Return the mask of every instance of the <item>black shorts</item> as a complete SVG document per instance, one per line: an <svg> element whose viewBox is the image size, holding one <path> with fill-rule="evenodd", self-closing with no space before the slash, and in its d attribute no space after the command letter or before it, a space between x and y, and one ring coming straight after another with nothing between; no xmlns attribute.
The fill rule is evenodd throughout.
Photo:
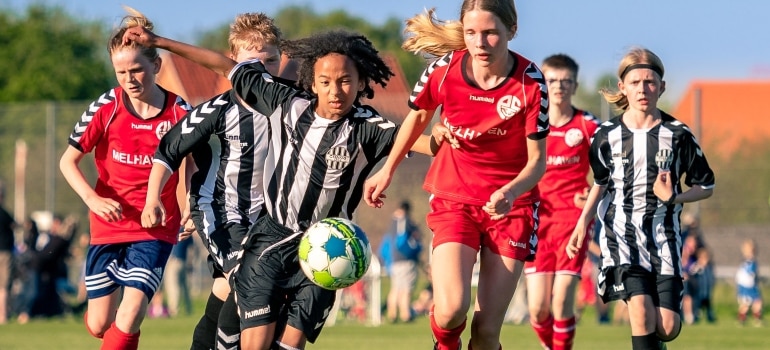
<svg viewBox="0 0 770 350"><path fill-rule="evenodd" d="M682 277L671 275L660 275L646 270L640 266L632 265L622 265L602 269L599 274L597 286L599 294L605 303L615 300L622 300L627 301L634 295L648 295L652 297L654 306L671 310L677 313L681 311L684 287Z"/></svg>
<svg viewBox="0 0 770 350"><path fill-rule="evenodd" d="M249 232L249 238L245 244L243 258L233 273L235 294L242 329L261 326L277 322L277 328L282 329L285 323L302 331L309 342L313 343L317 338L335 301L336 292L319 287L311 282L303 273L298 263L298 247L301 236L288 238L295 233L272 220L269 216L262 216L252 227Z"/></svg>
<svg viewBox="0 0 770 350"><path fill-rule="evenodd" d="M208 235L205 233L202 215L197 211L192 211L191 217L198 233L209 253L207 260L210 272L213 278L223 277L225 273L230 272L237 264L243 242L248 232L249 227L240 223L230 222L221 225Z"/></svg>

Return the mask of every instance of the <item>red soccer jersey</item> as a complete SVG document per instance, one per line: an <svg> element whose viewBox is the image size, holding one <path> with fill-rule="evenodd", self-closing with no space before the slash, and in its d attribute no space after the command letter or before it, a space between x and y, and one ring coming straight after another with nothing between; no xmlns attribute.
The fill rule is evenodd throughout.
<svg viewBox="0 0 770 350"><path fill-rule="evenodd" d="M577 207L574 202L574 194L581 193L589 186L587 179L589 168L588 154L590 149L591 139L599 125L599 120L591 114L581 110L575 109L573 118L567 124L557 127L551 126L547 141L547 149L546 172L538 185L541 196L541 203L540 210L541 219L566 222L575 222L583 209Z"/></svg>
<svg viewBox="0 0 770 350"><path fill-rule="evenodd" d="M528 157L526 142L527 138L536 140L545 138L549 129L547 110L548 103L546 86L541 72L534 63L514 52L509 52L515 60L514 66L507 78L497 87L487 90L477 87L466 74L467 60L472 59L464 49L447 54L430 65L416 85L410 98L410 106L414 109L434 110L442 105L441 120L453 133L460 143L460 148L440 147L424 181L424 189L438 197L473 205L485 205L493 192L514 179L526 165ZM516 204L521 205L538 201L537 187L518 197Z"/></svg>
<svg viewBox="0 0 770 350"><path fill-rule="evenodd" d="M162 111L156 116L146 120L139 117L126 108L127 97L121 88L117 87L102 96L92 103L76 125L68 143L85 154L93 151L98 176L94 191L100 196L118 201L122 208L123 219L117 222L109 222L89 211L91 235L91 244L121 243L157 239L176 244L181 216L176 195L178 176L174 173L162 191L161 198L167 214L166 226L147 229L141 227L141 213L145 205L148 179L153 164L152 159L161 137L180 119L185 115L190 106L175 94L166 91L166 99Z"/></svg>

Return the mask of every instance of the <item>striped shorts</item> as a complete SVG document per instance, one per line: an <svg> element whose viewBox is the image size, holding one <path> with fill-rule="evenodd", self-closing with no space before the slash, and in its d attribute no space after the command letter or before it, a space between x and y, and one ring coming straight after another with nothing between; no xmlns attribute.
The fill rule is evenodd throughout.
<svg viewBox="0 0 770 350"><path fill-rule="evenodd" d="M108 295L120 287L130 287L142 290L150 301L160 285L166 264L174 245L167 242L156 240L147 241L93 245L89 247L86 262L86 272L85 281L88 299L93 299Z"/></svg>

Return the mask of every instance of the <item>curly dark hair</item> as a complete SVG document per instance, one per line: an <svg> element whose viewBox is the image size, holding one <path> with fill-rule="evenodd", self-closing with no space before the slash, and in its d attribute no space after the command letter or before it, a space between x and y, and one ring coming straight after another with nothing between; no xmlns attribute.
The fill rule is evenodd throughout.
<svg viewBox="0 0 770 350"><path fill-rule="evenodd" d="M374 97L374 91L369 83L373 82L385 87L388 81L394 74L380 56L369 39L362 35L344 30L334 30L316 34L309 37L295 40L284 40L281 44L282 51L290 57L300 61L298 72L298 83L305 91L312 91L312 85L314 81L314 66L318 59L332 53L342 54L350 58L355 64L360 78L364 83L364 90L358 93L357 99L364 97L370 99Z"/></svg>

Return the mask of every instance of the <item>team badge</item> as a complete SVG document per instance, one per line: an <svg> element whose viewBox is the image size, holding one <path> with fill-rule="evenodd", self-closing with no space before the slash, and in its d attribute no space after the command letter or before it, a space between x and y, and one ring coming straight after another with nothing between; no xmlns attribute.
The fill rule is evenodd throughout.
<svg viewBox="0 0 770 350"><path fill-rule="evenodd" d="M521 110L521 101L515 96L507 95L499 99L497 106L497 111L501 119L508 120Z"/></svg>
<svg viewBox="0 0 770 350"><path fill-rule="evenodd" d="M669 171L670 167L673 160L673 151L670 149L660 149L656 154L655 158L656 164L659 168L659 171Z"/></svg>
<svg viewBox="0 0 770 350"><path fill-rule="evenodd" d="M169 131L172 126L171 122L169 121L163 121L158 124L155 129L155 133L159 140Z"/></svg>
<svg viewBox="0 0 770 350"><path fill-rule="evenodd" d="M330 149L326 154L325 158L327 165L328 169L339 170L345 168L350 162L351 158L347 148L342 146L338 146Z"/></svg>
<svg viewBox="0 0 770 350"><path fill-rule="evenodd" d="M565 133L564 140L566 144L570 147L575 147L581 144L584 138L583 134L581 130L576 128L571 128Z"/></svg>

